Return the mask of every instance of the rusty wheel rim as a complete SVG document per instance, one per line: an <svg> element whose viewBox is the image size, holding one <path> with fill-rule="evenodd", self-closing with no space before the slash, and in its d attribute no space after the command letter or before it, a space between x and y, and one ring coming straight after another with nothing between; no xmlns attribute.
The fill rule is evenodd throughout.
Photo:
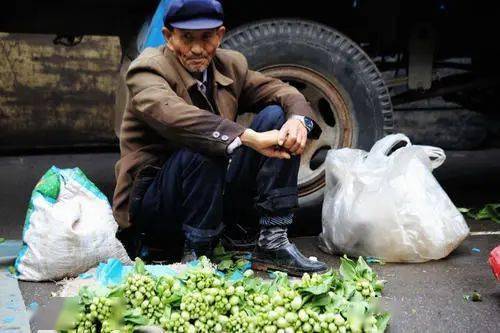
<svg viewBox="0 0 500 333"><path fill-rule="evenodd" d="M353 146L355 128L349 106L349 101L338 82L330 80L317 72L305 67L293 65L277 65L259 70L267 75L278 78L297 88L306 98L312 107L319 125L323 130L319 139L309 141L305 150L301 157L298 179L299 197L303 197L322 189L325 185L325 162L327 150Z"/></svg>

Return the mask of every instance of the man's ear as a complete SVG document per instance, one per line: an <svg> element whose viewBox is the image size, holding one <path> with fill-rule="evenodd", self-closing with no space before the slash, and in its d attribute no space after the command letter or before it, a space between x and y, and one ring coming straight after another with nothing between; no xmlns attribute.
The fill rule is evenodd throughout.
<svg viewBox="0 0 500 333"><path fill-rule="evenodd" d="M172 31L165 27L162 28L162 33L166 42L167 42L168 47L171 48L171 40L173 37L173 31Z"/></svg>
<svg viewBox="0 0 500 333"><path fill-rule="evenodd" d="M226 28L223 26L222 26L218 28L216 32L217 35L219 40L219 47L221 43L226 31Z"/></svg>

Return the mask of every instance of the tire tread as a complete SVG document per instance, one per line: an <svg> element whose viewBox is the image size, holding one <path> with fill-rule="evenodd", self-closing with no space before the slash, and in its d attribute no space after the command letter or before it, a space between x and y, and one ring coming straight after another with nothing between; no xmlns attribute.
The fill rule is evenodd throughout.
<svg viewBox="0 0 500 333"><path fill-rule="evenodd" d="M227 48L240 50L248 48L255 41L261 38L266 38L277 35L288 37L298 38L309 37L308 43L320 44L327 49L337 49L345 52L357 62L362 72L366 73L369 79L368 84L372 85L373 90L378 91L378 98L379 108L383 117L383 130L385 135L393 132L393 118L392 114L393 110L392 104L388 89L379 70L367 54L352 40L336 30L328 26L316 22L297 19L274 19L271 21L267 20L255 22L238 27L230 32L224 40L222 46Z"/></svg>

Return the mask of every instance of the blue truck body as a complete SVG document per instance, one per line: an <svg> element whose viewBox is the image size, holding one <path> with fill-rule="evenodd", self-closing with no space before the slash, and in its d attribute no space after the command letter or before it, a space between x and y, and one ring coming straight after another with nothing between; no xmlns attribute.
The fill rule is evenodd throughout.
<svg viewBox="0 0 500 333"><path fill-rule="evenodd" d="M166 43L162 33L163 23L163 19L166 13L171 2L171 0L161 0L157 7L154 14L149 22L146 23L147 28L146 32L141 39L141 36L138 41L138 48L140 52L144 49L148 47L156 47Z"/></svg>

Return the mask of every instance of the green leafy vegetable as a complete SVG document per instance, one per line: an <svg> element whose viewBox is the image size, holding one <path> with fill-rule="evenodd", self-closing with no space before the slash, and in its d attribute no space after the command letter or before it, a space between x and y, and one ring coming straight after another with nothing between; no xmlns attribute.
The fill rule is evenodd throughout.
<svg viewBox="0 0 500 333"><path fill-rule="evenodd" d="M306 274L298 281L291 281L285 273L273 272L271 282L255 276L251 270L246 271L240 280L233 282L219 272L245 268L248 263L245 258L227 257L228 253L219 248L218 254L225 258L216 266L205 258L200 258L199 265L188 269L179 277L166 276L154 277L146 271L144 263L137 259L134 269L124 282L105 293L99 294L85 287L80 290L77 310L73 310L72 322L67 332L79 332L130 333L138 326L159 325L167 332L318 332L362 332L379 333L386 329L390 316L377 310L375 299L383 288L383 283L361 257L354 261L346 257L342 258L339 272L331 270L323 274Z"/></svg>
<svg viewBox="0 0 500 333"><path fill-rule="evenodd" d="M477 220L491 220L497 223L500 223L500 203L488 203L483 208L479 209L462 208L458 208L459 211L464 214L468 217Z"/></svg>
<svg viewBox="0 0 500 333"><path fill-rule="evenodd" d="M340 258L341 262L340 268L339 271L342 277L346 280L352 280L355 278L356 274L355 263L344 255L344 257Z"/></svg>

